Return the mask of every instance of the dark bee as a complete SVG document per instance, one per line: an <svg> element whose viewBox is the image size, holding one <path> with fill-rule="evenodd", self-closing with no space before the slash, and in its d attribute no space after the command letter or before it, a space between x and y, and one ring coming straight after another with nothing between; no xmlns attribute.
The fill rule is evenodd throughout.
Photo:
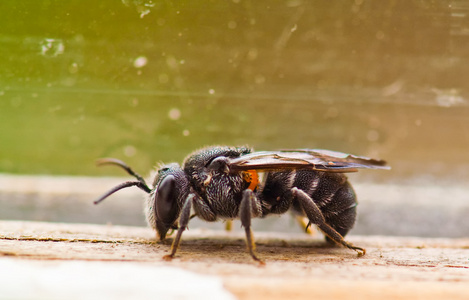
<svg viewBox="0 0 469 300"><path fill-rule="evenodd" d="M121 183L95 201L96 204L122 188L136 186L148 193L146 205L146 220L155 230L162 241L170 229L178 229L177 234L173 241L170 254L164 257L168 259L173 258L177 251L182 234L187 227L193 211L196 216L206 221L212 222L220 219L229 220L239 218L246 233L248 251L253 259L262 262L255 254L255 245L251 229L251 218L264 217L270 214L282 214L290 210L298 215L307 217L309 221L307 228L314 223L325 235L328 240L357 251L359 255L365 255L365 249L354 246L347 242L343 238L354 225L356 217L356 196L344 173L357 171L357 168L388 169L384 161L325 150L316 150L308 149L256 152L246 147L212 146L193 152L186 158L181 166L175 163L163 165L157 171L150 189L143 178L121 161L114 159L99 159L98 164L114 164L123 168L138 180ZM259 172L265 176L262 183L259 179Z"/></svg>

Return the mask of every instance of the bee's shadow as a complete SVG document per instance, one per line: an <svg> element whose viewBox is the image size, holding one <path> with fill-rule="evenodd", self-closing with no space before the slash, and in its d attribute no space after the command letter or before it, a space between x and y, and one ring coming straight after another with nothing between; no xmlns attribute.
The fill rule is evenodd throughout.
<svg viewBox="0 0 469 300"><path fill-rule="evenodd" d="M321 239L317 238L293 239L267 238L260 238L256 240L256 252L261 259L276 260L295 260L302 261L321 257L331 259L331 256L341 260L345 256L357 256L354 252ZM243 238L231 237L190 237L183 238L175 257L185 260L189 259L194 260L227 260L231 262L244 262L250 259L249 255L246 249L246 242ZM173 239L172 237L158 243L166 247L169 253Z"/></svg>

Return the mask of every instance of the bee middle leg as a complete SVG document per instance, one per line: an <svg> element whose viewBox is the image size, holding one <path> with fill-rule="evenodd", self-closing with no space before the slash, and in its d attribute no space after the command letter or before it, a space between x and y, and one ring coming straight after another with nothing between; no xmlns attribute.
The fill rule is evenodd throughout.
<svg viewBox="0 0 469 300"><path fill-rule="evenodd" d="M265 263L255 255L255 244L251 229L251 218L258 216L262 213L262 209L260 203L251 190L248 189L243 192L243 196L240 205L239 212L239 216L243 227L244 227L246 235L246 239L248 251L252 258L262 264Z"/></svg>
<svg viewBox="0 0 469 300"><path fill-rule="evenodd" d="M312 198L303 191L297 188L293 188L292 191L293 196L297 199L307 216L311 224L315 224L323 232L333 241L350 249L357 251L358 255L361 256L365 254L366 250L362 248L354 246L344 240L343 236L327 223L321 211Z"/></svg>

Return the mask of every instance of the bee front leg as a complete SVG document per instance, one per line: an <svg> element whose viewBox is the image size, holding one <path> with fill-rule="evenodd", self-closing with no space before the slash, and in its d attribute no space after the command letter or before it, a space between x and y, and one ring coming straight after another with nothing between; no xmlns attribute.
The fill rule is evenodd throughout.
<svg viewBox="0 0 469 300"><path fill-rule="evenodd" d="M363 256L366 252L366 250L362 248L354 246L344 240L343 236L328 224L326 222L324 216L319 208L310 196L308 196L303 190L296 188L292 189L293 196L297 199L307 216L311 224L314 224L333 241L350 249L357 251L359 256Z"/></svg>
<svg viewBox="0 0 469 300"><path fill-rule="evenodd" d="M192 203L196 196L195 194L189 194L189 195L186 199L181 212L179 220L179 228L176 236L174 240L173 241L171 248L171 253L168 255L166 255L162 258L166 260L171 260L175 255L179 246L182 234L187 228L188 223L191 218L190 214L191 212Z"/></svg>
<svg viewBox="0 0 469 300"><path fill-rule="evenodd" d="M242 225L245 229L247 246L248 251L252 258L258 262L263 265L265 263L255 255L255 244L251 229L251 218L261 215L262 211L260 203L254 195L251 189L247 189L243 192L243 196L240 205L239 211L239 215Z"/></svg>

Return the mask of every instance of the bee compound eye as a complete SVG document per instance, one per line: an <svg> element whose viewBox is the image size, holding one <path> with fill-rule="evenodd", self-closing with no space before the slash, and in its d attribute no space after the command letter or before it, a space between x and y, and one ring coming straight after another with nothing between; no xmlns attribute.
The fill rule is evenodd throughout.
<svg viewBox="0 0 469 300"><path fill-rule="evenodd" d="M160 221L169 226L172 225L177 217L177 198L178 194L176 188L176 178L172 175L168 175L162 180L158 186L157 191L156 198L155 196L156 219Z"/></svg>

